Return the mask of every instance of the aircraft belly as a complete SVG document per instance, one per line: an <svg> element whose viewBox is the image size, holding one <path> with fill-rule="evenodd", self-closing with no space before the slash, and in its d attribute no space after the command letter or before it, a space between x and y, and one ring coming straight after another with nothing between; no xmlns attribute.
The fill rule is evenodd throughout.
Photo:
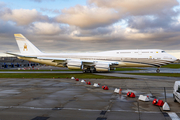
<svg viewBox="0 0 180 120"><path fill-rule="evenodd" d="M118 68L119 67L152 67L152 65L145 64L137 63L123 62L119 62Z"/></svg>
<svg viewBox="0 0 180 120"><path fill-rule="evenodd" d="M61 64L57 64L56 62L52 62L52 60L42 60L38 59L30 58L19 57L19 59L21 59L33 62L44 64L52 66L63 67L63 65Z"/></svg>

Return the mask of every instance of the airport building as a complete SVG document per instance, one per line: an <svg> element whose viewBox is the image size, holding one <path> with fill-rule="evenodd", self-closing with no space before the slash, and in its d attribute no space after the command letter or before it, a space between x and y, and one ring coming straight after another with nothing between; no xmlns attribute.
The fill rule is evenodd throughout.
<svg viewBox="0 0 180 120"><path fill-rule="evenodd" d="M17 57L0 57L0 68L12 68L27 67L33 67L39 65L39 63L30 62L25 60L18 59Z"/></svg>

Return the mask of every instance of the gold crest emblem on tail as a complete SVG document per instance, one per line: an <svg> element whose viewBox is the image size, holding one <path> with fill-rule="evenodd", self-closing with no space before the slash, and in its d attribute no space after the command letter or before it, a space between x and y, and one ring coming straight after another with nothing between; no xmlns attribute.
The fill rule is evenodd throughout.
<svg viewBox="0 0 180 120"><path fill-rule="evenodd" d="M28 51L26 43L25 42L23 51Z"/></svg>

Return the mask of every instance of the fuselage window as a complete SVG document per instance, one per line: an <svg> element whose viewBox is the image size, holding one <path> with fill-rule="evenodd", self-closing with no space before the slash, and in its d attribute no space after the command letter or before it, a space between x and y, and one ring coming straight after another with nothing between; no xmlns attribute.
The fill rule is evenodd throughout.
<svg viewBox="0 0 180 120"><path fill-rule="evenodd" d="M132 52L119 52L122 54L130 53Z"/></svg>
<svg viewBox="0 0 180 120"><path fill-rule="evenodd" d="M144 53L150 53L148 52L141 52Z"/></svg>

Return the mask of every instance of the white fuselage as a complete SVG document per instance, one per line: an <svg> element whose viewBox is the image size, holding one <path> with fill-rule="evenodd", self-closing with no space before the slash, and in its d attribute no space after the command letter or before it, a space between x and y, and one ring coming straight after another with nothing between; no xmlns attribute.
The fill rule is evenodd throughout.
<svg viewBox="0 0 180 120"><path fill-rule="evenodd" d="M47 59L41 59L27 58L19 57L22 59L45 64L62 67L64 65L62 64L58 64L51 61L53 60L49 60L46 58L55 58L55 59L60 58L70 60L68 61L75 60L79 61L78 60L87 62L89 61L93 61L94 63L109 62L117 62L119 63L113 66L114 67L146 67L155 66L160 67L160 66L168 64L173 62L177 59L175 57L169 54L168 54L162 50L158 49L144 49L139 50L117 50L101 52L93 53L80 53L56 54L47 54L31 55L27 55L30 56L35 56L41 58L45 58Z"/></svg>
<svg viewBox="0 0 180 120"><path fill-rule="evenodd" d="M165 51L158 49L152 49L132 50L117 50L101 52L93 53L77 53L67 54L63 53L59 54L47 54L43 53L34 45L26 38L21 34L14 34L17 43L20 51L20 54L16 54L8 52L6 53L17 56L21 59L27 60L30 61L49 65L54 66L63 67L67 67L70 69L81 69L85 72L104 71L108 71L112 70L117 67L148 67L155 66L159 67L173 62L177 59L175 57L169 54L165 53Z"/></svg>

